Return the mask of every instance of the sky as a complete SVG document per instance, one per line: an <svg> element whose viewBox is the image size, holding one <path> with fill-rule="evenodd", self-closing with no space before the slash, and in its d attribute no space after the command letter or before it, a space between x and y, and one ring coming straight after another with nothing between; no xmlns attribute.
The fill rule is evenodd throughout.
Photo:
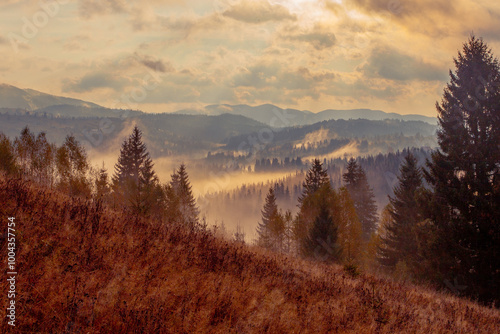
<svg viewBox="0 0 500 334"><path fill-rule="evenodd" d="M186 108L200 108L212 104L244 104L255 105L270 103L285 108L309 110L369 108L404 114L436 115L435 103L440 100L458 51L471 34L483 37L496 55L500 55L500 2L496 0L227 0L202 1L185 0L81 0L2 0L0 4L0 82L53 94L77 98L97 103L107 107L138 109L148 112L170 112Z"/></svg>

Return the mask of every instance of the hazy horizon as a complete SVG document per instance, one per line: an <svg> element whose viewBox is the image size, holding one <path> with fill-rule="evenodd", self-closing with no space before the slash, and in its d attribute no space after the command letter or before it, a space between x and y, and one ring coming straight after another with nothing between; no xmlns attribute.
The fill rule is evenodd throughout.
<svg viewBox="0 0 500 334"><path fill-rule="evenodd" d="M209 2L166 0L158 0L147 4L136 1L51 0L40 3L22 0L10 0L0 4L0 48L6 57L0 71L0 81L19 87L28 88L60 96L69 96L109 107L137 109L147 112L171 112L186 108L199 108L212 104L246 104L254 106L269 103L282 107L316 112L326 109L355 109L366 108L398 113L436 116L435 102L439 101L457 50L471 33L484 37L495 53L499 46L497 18L500 14L500 6L493 1L467 0L453 2L420 0L409 3L400 1L288 0L218 0Z"/></svg>

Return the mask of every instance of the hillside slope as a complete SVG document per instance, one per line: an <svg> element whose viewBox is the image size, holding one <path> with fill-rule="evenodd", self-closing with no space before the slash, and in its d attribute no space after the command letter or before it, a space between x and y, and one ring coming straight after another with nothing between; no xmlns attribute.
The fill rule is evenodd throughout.
<svg viewBox="0 0 500 334"><path fill-rule="evenodd" d="M100 106L94 103L84 101L76 99L52 95L29 89L22 89L6 84L0 84L0 107L5 108L20 108L28 110L34 110L56 105L68 105L93 108L99 108Z"/></svg>
<svg viewBox="0 0 500 334"><path fill-rule="evenodd" d="M258 333L398 333L495 333L500 329L500 313L457 298L365 275L353 279L339 267L322 265L287 258L218 239L208 232L188 231L178 227L130 217L88 201L72 199L58 193L42 189L32 184L0 177L0 216L6 227L8 217L15 216L17 228L17 316L16 331L43 333ZM0 326L0 333L11 329L4 320ZM0 299L1 305L7 305L7 294L2 292ZM7 281L1 279L0 290L8 291ZM2 239L1 252L6 257L6 244Z"/></svg>
<svg viewBox="0 0 500 334"><path fill-rule="evenodd" d="M216 115L228 113L245 116L266 124L278 127L299 126L307 125L323 121L345 119L343 120L356 119L360 119L375 120L379 121L387 119L393 119L405 121L422 121L432 125L436 125L437 121L436 117L431 117L420 115L403 115L395 113L388 113L378 110L364 109L336 110L330 109L315 113L307 110L285 109L279 107L271 104L266 104L255 106L251 106L243 104L237 105L221 104L223 105L208 105L201 109L186 109L175 112L176 114L207 115Z"/></svg>

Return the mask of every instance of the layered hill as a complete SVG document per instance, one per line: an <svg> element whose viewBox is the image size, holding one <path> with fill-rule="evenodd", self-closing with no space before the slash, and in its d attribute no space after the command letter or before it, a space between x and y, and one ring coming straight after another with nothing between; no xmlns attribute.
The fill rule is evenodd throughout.
<svg viewBox="0 0 500 334"><path fill-rule="evenodd" d="M31 111L58 105L63 105L93 108L103 108L96 104L76 99L52 95L29 89L23 89L7 84L0 84L0 108L17 108Z"/></svg>
<svg viewBox="0 0 500 334"><path fill-rule="evenodd" d="M197 109L187 109L179 110L174 114L193 115L205 115L216 116L224 114L229 114L243 116L272 127L283 127L307 125L328 120L351 119L364 119L376 121L391 119L406 121L422 121L434 125L438 122L436 118L420 115L405 115L394 113L387 113L381 110L361 109L340 110L328 109L316 113L306 110L301 110L288 108L284 109L271 104L252 106L244 104L235 105L223 104L216 104ZM30 89L23 89L7 84L0 84L0 111L15 114L31 113L59 117L118 117L139 116L143 112L136 110L126 110L107 108L94 103L72 98L57 96Z"/></svg>
<svg viewBox="0 0 500 334"><path fill-rule="evenodd" d="M15 330L20 332L53 333L71 332L76 333L282 333L494 333L500 330L500 314L498 310L486 308L456 297L363 274L354 278L335 265L326 265L293 259L220 239L207 230L189 230L163 222L132 217L102 206L99 202L71 198L27 182L0 177L0 215L7 225L7 217L15 217L17 242L17 292L18 317ZM1 333L11 329L4 320L0 326ZM0 294L1 305L7 304L7 293ZM6 255L6 241L1 239L1 253ZM7 280L0 281L2 291L8 291Z"/></svg>
<svg viewBox="0 0 500 334"><path fill-rule="evenodd" d="M53 95L30 89L23 89L13 86L5 84L0 84L0 113L14 115L35 115L47 117L79 118L96 117L121 118L131 116L137 116L143 114L142 112L135 110L110 109L94 103L77 99Z"/></svg>
<svg viewBox="0 0 500 334"><path fill-rule="evenodd" d="M251 118L265 124L268 124L279 127L298 126L306 125L329 120L336 120L363 119L377 121L392 119L406 121L420 121L435 125L437 124L437 118L414 114L408 115L403 115L395 113L387 113L381 110L363 109L337 110L333 109L329 109L314 113L308 110L286 109L270 104L265 104L257 106L251 106L243 104L237 105L221 104L219 105L209 105L200 109L186 109L175 112L179 114L204 115L218 115L228 113L240 115Z"/></svg>

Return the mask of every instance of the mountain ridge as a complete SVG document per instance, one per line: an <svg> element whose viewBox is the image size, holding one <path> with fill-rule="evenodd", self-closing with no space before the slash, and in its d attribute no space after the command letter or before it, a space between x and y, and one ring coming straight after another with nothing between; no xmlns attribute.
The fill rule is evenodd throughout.
<svg viewBox="0 0 500 334"><path fill-rule="evenodd" d="M174 114L204 115L219 115L224 113L228 113L242 115L272 126L282 127L307 125L323 121L345 119L343 120L356 119L365 119L378 121L388 119L394 119L406 121L422 121L432 125L437 125L437 118L415 114L404 115L396 113L388 113L383 111L364 108L356 109L327 109L316 113L306 110L301 110L290 108L281 108L272 104L265 104L254 106L243 104L232 105L228 104L215 104L208 105L201 109L184 109L174 112Z"/></svg>
<svg viewBox="0 0 500 334"><path fill-rule="evenodd" d="M101 106L94 103L73 98L63 97L45 93L31 89L22 89L8 84L2 83L0 86L0 107L5 108L21 108L30 111L36 111L34 110L45 108L56 105L68 105L81 106L91 108L104 108Z"/></svg>
<svg viewBox="0 0 500 334"><path fill-rule="evenodd" d="M315 113L310 111L291 108L282 108L272 104L265 104L254 106L243 104L211 104L199 109L182 109L168 114L201 115L209 115L213 116L225 114L241 115L272 127L283 128L293 126L308 125L323 121L345 119L364 119L378 121L388 119L397 119L407 121L422 121L433 125L437 125L437 118L414 114L406 115L395 113L388 113L380 110L364 109L328 109ZM27 112L58 117L121 117L125 114L136 116L143 114L150 114L137 110L125 110L108 108L92 102L72 98L53 95L30 89L22 89L5 83L0 85L0 109L8 109L13 113Z"/></svg>

